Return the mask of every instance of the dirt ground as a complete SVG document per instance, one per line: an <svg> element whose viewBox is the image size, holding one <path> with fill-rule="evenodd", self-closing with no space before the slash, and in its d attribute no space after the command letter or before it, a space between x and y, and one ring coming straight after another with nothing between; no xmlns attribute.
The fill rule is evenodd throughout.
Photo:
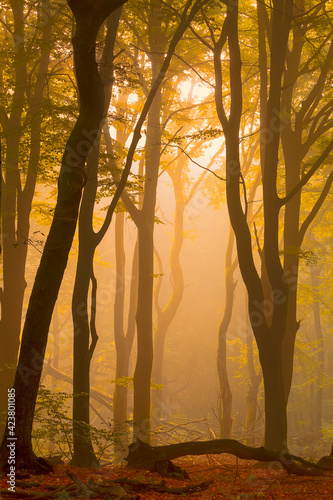
<svg viewBox="0 0 333 500"><path fill-rule="evenodd" d="M157 484L163 487L174 488L184 488L183 492L174 494L149 491L128 492L128 498L145 500L150 499L170 500L177 498L217 499L242 500L246 499L261 500L333 500L333 472L327 473L323 476L309 477L289 475L275 463L270 463L263 467L252 461L241 460L227 455L215 456L185 457L174 462L187 471L190 479L180 479L164 477L158 474L111 465L96 469L77 468L63 465L55 467L55 472L44 476L35 476L31 475L27 478L16 480L16 490L15 494L8 491L6 479L1 480L1 498L18 498L22 500L34 498L57 498L63 500L73 498L93 498L106 500L116 498L107 493L101 496L84 496L83 490L79 493L79 489L67 475L66 471L70 472L76 480L88 484L89 479L93 479L95 483L104 484L116 479L123 478L135 480L142 483ZM205 490L196 492L186 491L186 488L202 483L206 486L206 481L209 485Z"/></svg>

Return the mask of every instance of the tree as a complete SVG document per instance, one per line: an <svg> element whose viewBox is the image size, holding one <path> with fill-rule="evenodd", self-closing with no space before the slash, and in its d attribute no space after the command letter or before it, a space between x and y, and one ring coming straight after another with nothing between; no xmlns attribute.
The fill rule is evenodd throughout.
<svg viewBox="0 0 333 500"><path fill-rule="evenodd" d="M31 433L36 399L43 363L51 316L65 269L76 226L82 190L86 180L84 168L87 156L98 134L99 127L103 118L104 104L104 93L95 58L95 48L97 35L100 27L108 15L123 4L122 0L112 2L101 0L97 3L90 0L85 1L69 0L68 4L72 11L76 21L75 34L73 38L74 61L80 99L80 107L78 119L67 142L63 157L58 183L58 197L53 219L37 273L30 299L22 336L22 341L18 365L15 376L14 385L16 401L16 466L40 471L48 468L36 458L32 450L31 443ZM7 467L9 425L7 420L6 430L0 449L1 467ZM120 183L117 195L119 197L124 183Z"/></svg>
<svg viewBox="0 0 333 500"><path fill-rule="evenodd" d="M234 273L238 265L238 256L233 258L234 244L234 232L230 225L225 261L225 284L226 294L223 317L219 326L218 339L217 362L217 369L219 381L222 412L220 423L220 437L227 439L231 437L232 425L232 395L228 379L227 362L227 335L231 320L233 311L234 299L234 294L237 282L234 281ZM251 337L247 334L247 356L250 385L249 393L247 397L248 407L252 404L252 408L256 406L256 396L261 377L256 377L253 365L253 351L249 345ZM248 144L247 149L244 145L244 139L245 131L242 129L242 153L243 175L245 180L248 173L252 174L250 168L255 157L258 144L256 139L253 144ZM247 203L248 204L247 215L248 224L251 225L255 216L252 209L254 200L260 180L260 175L255 173L253 182L249 192ZM255 125L253 118L249 127L250 135ZM253 421L246 423L250 426Z"/></svg>
<svg viewBox="0 0 333 500"><path fill-rule="evenodd" d="M0 366L2 383L0 387L0 410L7 410L7 390L12 386L19 348L19 340L23 303L26 286L25 273L29 236L31 207L36 185L41 156L46 153L42 143L42 130L45 119L43 112L46 99L45 92L52 59L54 28L54 21L62 12L51 7L49 0L43 0L34 5L26 16L24 1L10 2L10 6L4 5L1 14L1 22L5 29L2 31L1 42L3 49L1 57L1 88L0 122L5 142L2 176L1 220L2 234L3 282L0 295L1 307L0 336Z"/></svg>
<svg viewBox="0 0 333 500"><path fill-rule="evenodd" d="M170 251L170 275L172 286L172 291L166 305L162 308L160 304L160 291L164 274L161 259L156 249L155 251L158 263L158 279L154 292L154 305L157 312L157 322L154 335L154 357L152 377L154 383L160 385L164 383L163 376L164 348L168 330L176 314L181 303L185 287L184 279L180 257L184 238L184 213L197 193L207 174L220 154L223 146L215 153L199 177L192 183L188 170L188 161L202 154L207 142L206 138L212 130L216 116L212 122L205 123L201 108L206 108L206 102L191 104L182 108L178 105L163 122L169 122L171 115L176 121L178 131L178 123L183 113L190 113L191 110L196 112L190 120L188 115L189 124L184 123L182 130L182 136L177 136L177 130L174 137L176 147L180 149L176 157L172 154L170 160L169 157L163 158L163 168L171 179L174 193L175 207L173 239ZM163 395L163 391L155 390L153 400L153 419L155 428L159 426L165 409ZM196 121L201 119L203 132L192 131L192 119ZM192 93L195 81L194 80L189 90L189 98ZM172 138L165 148L172 145Z"/></svg>
<svg viewBox="0 0 333 500"><path fill-rule="evenodd" d="M227 203L231 222L236 238L240 270L249 295L249 313L251 323L258 346L260 359L264 377L266 426L265 431L265 446L269 449L283 449L286 443L287 433L286 403L283 384L281 346L285 327L287 287L279 257L278 238L278 205L276 201L276 181L279 133L272 131L273 139L266 147L263 169L265 182L263 187L265 227L264 232L264 257L271 288L277 296L271 297L270 304L274 300L274 309L272 318L266 318L264 307L266 303L263 287L253 259L251 236L242 204L240 188L241 175L238 139L242 109L241 59L238 36L238 4L227 3L227 14L218 41L213 40L214 48L214 61L216 84L216 108L224 131L226 143L226 181ZM291 19L291 4L282 5L282 1L274 3L272 30L271 55L270 95L267 106L266 124L273 124L274 112L280 109L281 83L283 68L281 56L287 44ZM221 52L227 40L230 60L229 72L230 76L230 109L228 118L223 104L222 83Z"/></svg>
<svg viewBox="0 0 333 500"><path fill-rule="evenodd" d="M149 29L149 51L144 43L145 52L148 52L151 65L152 89L155 89L154 97L148 114L145 149L145 172L144 193L141 210L136 207L124 191L123 199L132 218L138 228L139 240L138 248L139 258L138 299L136 316L138 349L136 366L134 376L134 434L144 440L149 440L150 426L150 387L153 357L153 336L152 321L153 303L154 251L153 236L155 217L156 193L160 160L161 142L161 127L162 93L159 85L164 79L176 47L188 27L203 4L205 0L196 0L192 6L192 1L188 0L184 5L181 15L176 14L179 20L171 36L168 13L163 10L167 7L158 2L148 5L144 13L148 19Z"/></svg>
<svg viewBox="0 0 333 500"><path fill-rule="evenodd" d="M241 115L242 90L241 73L241 61L237 28L237 7L228 3L226 18L218 40L213 40L216 83L216 105L218 114L222 124L226 140L227 203L231 221L236 237L240 268L249 296L249 316L259 350L259 357L263 372L265 396L265 447L272 449L282 449L286 446L287 432L286 403L288 394L283 380L289 380L290 374L284 364L288 360L282 346L288 330L287 319L289 304L288 298L293 291L294 277L289 275L283 268L280 258L279 245L279 218L282 207L291 202L329 154L333 146L330 142L322 153L293 188L287 187L286 197L280 197L278 191L279 150L283 125L281 113L285 64L288 53L288 43L293 17L293 8L291 2L275 1L273 5L270 29L270 65L269 89L267 98L267 62L262 59L267 52L259 31L259 50L261 114L261 164L263 180L264 226L262 257L262 274L260 278L255 265L251 248L251 236L246 219L247 199L244 200L245 211L241 199L240 185L243 181L240 166L238 140ZM229 116L226 114L222 92L221 52L227 40L230 59L230 105ZM327 193L332 181L332 174L330 174L314 208L304 224L301 232L305 231L313 219ZM261 13L262 5L258 6L258 17ZM259 20L259 29L263 30L264 26ZM289 349L288 356L289 363L292 354ZM326 78L326 72L320 81Z"/></svg>
<svg viewBox="0 0 333 500"><path fill-rule="evenodd" d="M240 458L261 461L276 462L280 463L289 474L315 476L322 475L325 469L330 470L332 461L332 455L323 457L319 460L317 464L307 461L299 457L278 451L272 450L267 450L263 447L255 448L249 447L242 444L235 440L229 439L222 439L210 441L190 441L163 446L153 447L146 443L138 441L130 445L127 458L128 466L137 469L143 469L164 474L182 473L180 467L174 465L171 461L176 458L187 455L217 454L226 453L232 454Z"/></svg>
<svg viewBox="0 0 333 500"><path fill-rule="evenodd" d="M93 145L87 160L87 182L84 189L80 210L78 227L79 231L79 249L76 273L72 299L73 335L74 346L73 387L73 456L72 461L73 465L82 466L96 465L97 461L91 440L90 429L90 364L98 339L98 335L96 330L97 282L94 274L93 261L95 250L109 227L115 205L111 205L106 216L105 221L100 230L95 232L93 226L93 216L98 183L98 166L101 128L98 138ZM109 83L113 77L113 59L114 45L120 17L121 9L116 9L107 20L107 31L103 53L101 60L101 78L105 91L103 117L107 115L110 104L112 89ZM88 311L88 297L90 284L92 289L91 295L90 318Z"/></svg>
<svg viewBox="0 0 333 500"><path fill-rule="evenodd" d="M122 203L118 208L115 218L115 268L116 274L114 308L114 335L116 354L115 384L113 400L113 409L114 431L116 437L115 446L115 460L122 459L127 450L128 434L128 384L130 372L129 364L135 333L135 317L137 305L138 281L138 240L136 240L132 260L131 278L126 333L125 332L125 294L127 290L125 275L126 254L124 244L125 205ZM128 104L129 90L118 94L117 109L121 112L123 119L117 124L116 139L121 148L125 148L126 142L132 131L131 123L133 123L136 112L131 116ZM106 149L109 154L109 165L112 171L115 171L114 150L109 128L105 126L104 133ZM143 163L142 156L139 162L139 177L142 177ZM142 195L139 189L138 203L140 208Z"/></svg>
<svg viewBox="0 0 333 500"><path fill-rule="evenodd" d="M331 117L333 102L331 89L329 83L332 76L333 44L328 42L333 34L331 21L327 15L325 6L316 6L311 14L306 11L306 4L302 0L299 4L299 16L292 26L292 48L286 52L281 99L282 120L281 127L281 139L284 161L286 198L282 201L285 205L283 239L283 267L286 278L289 282L287 322L282 348L284 369L285 390L287 401L290 393L292 377L295 339L300 324L297 317L297 287L302 245L307 231L320 210L333 182L333 173L331 168L325 165L332 165L329 155L333 148L333 143L330 137L333 125ZM319 194L307 211L300 210L304 202L310 179L315 173L322 175ZM305 76L310 85L301 92L299 88ZM316 33L316 46L312 46L313 29ZM299 18L303 21L304 31L299 30Z"/></svg>

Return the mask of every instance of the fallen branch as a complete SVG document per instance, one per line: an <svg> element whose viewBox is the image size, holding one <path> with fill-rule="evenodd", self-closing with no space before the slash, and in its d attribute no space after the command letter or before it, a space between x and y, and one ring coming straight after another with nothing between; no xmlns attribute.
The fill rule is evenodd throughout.
<svg viewBox="0 0 333 500"><path fill-rule="evenodd" d="M142 482L134 479L120 478L111 482L116 483L123 485L126 491L131 492L143 492L141 493L152 491L162 493L168 493L178 495L190 494L206 490L213 482L212 480L204 481L203 482L182 487L167 487L164 481L157 483L150 483ZM102 485L98 485L100 493L106 486ZM92 480L88 482L94 484Z"/></svg>
<svg viewBox="0 0 333 500"><path fill-rule="evenodd" d="M166 486L164 481L157 483L143 482L133 479L122 478L102 483L96 483L91 477L87 484L72 474L68 471L65 472L78 486L77 496L90 498L99 497L123 499L138 499L137 493L153 492L164 493L168 493L178 495L183 495L190 494L206 490L213 481L203 481L203 482L182 487L170 487Z"/></svg>
<svg viewBox="0 0 333 500"><path fill-rule="evenodd" d="M252 460L268 462L280 462L288 474L305 475L315 476L323 474L325 469L319 464L315 464L305 460L300 457L279 451L268 450L263 447L256 448L243 445L236 440L226 439L208 441L186 442L163 446L159 446L153 447L148 444L138 440L130 445L128 455L126 459L128 467L160 472L162 463L164 469L172 464L171 460L182 456L191 455L216 454L227 453L237 456L238 458Z"/></svg>

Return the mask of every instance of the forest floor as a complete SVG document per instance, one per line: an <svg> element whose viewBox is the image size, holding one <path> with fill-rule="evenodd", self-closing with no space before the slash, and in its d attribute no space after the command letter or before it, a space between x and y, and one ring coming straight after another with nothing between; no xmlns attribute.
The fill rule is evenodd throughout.
<svg viewBox="0 0 333 500"><path fill-rule="evenodd" d="M163 477L159 474L116 466L106 466L99 469L85 468L78 468L64 465L55 467L55 472L44 476L35 476L31 475L25 479L16 481L16 494L10 494L7 490L6 479L1 479L0 499L14 498L24 500L33 498L46 499L53 498L64 499L77 498L86 499L91 498L107 500L113 498L121 498L106 493L101 496L85 496L82 490L79 494L76 487L65 472L69 471L76 481L88 484L88 479L93 479L96 484L104 485L121 478L135 480L140 483L147 483L175 489L192 487L203 482L203 487L209 482L207 489L193 493L189 490L177 493L149 491L130 491L127 498L144 500L148 499L167 500L178 498L201 499L260 500L333 500L333 472L327 473L323 476L310 477L289 475L279 468L279 464L272 464L261 466L252 461L236 459L227 455L217 456L184 457L173 462L187 471L190 479L179 479L167 477Z"/></svg>

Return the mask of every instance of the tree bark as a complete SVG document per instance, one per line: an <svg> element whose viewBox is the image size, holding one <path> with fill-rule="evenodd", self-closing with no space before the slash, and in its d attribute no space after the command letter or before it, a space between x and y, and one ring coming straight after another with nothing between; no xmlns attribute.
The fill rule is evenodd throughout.
<svg viewBox="0 0 333 500"><path fill-rule="evenodd" d="M246 340L247 346L247 363L249 375L249 386L248 391L246 397L246 413L245 430L247 435L246 440L246 444L255 444L255 426L257 419L257 409L258 405L257 400L260 383L262 379L262 375L261 370L257 374L254 365L253 340L252 332L247 331L247 336ZM253 436L250 439L250 433Z"/></svg>

